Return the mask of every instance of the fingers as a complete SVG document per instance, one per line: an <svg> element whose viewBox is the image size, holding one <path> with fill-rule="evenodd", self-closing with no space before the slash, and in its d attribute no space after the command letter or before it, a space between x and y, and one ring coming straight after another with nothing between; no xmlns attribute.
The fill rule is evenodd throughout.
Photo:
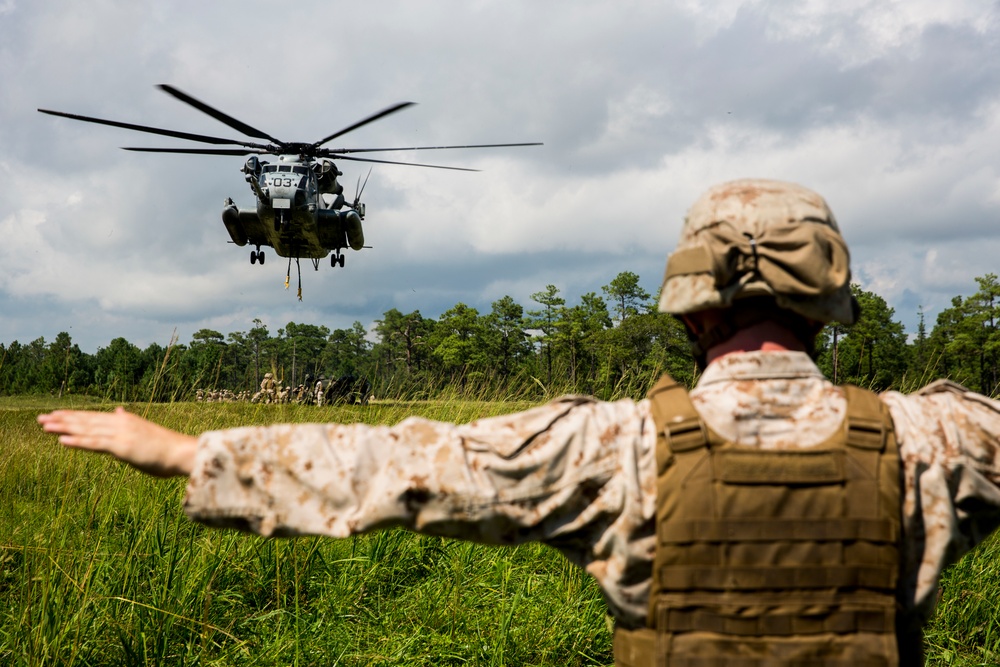
<svg viewBox="0 0 1000 667"><path fill-rule="evenodd" d="M67 410L58 410L47 414L39 415L38 420L44 431L58 435L59 442L65 446L112 453L119 441L116 436L121 432L121 419L126 414L121 407L113 413Z"/></svg>
<svg viewBox="0 0 1000 667"><path fill-rule="evenodd" d="M163 427L130 413L119 407L113 413L70 410L59 410L37 416L44 431L58 435L59 443L68 447L109 454L149 474L163 477L177 475L190 475L198 439Z"/></svg>

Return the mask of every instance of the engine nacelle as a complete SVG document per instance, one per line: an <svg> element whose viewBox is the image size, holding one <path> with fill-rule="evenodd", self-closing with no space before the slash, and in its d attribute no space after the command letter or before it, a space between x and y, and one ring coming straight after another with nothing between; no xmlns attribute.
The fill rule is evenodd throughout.
<svg viewBox="0 0 1000 667"><path fill-rule="evenodd" d="M361 250L364 246L364 239L361 219L357 212L353 209L349 209L344 211L340 211L339 216L349 244L352 249L357 250Z"/></svg>
<svg viewBox="0 0 1000 667"><path fill-rule="evenodd" d="M245 246L248 240L248 236L240 220L238 208L232 204L228 204L223 210L222 215L222 219L233 242L238 246Z"/></svg>
<svg viewBox="0 0 1000 667"><path fill-rule="evenodd" d="M259 174L261 170L261 161L255 156L250 156L247 160L242 170L246 174Z"/></svg>

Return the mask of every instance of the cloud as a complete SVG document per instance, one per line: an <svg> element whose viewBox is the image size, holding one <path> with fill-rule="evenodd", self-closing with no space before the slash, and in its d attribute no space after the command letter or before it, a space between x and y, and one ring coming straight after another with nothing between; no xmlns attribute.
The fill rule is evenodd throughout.
<svg viewBox="0 0 1000 667"><path fill-rule="evenodd" d="M507 293L530 308L530 294L555 283L571 302L627 269L639 273L648 292L657 290L663 262L691 202L711 183L754 174L801 182L827 196L851 245L857 276L904 314L922 302L930 320L954 293L975 291L974 277L995 267L1000 188L1000 67L997 63L998 17L995 5L963 0L952 3L812 0L779 8L763 2L607 3L449 0L431 5L299 2L275 12L273 3L223 1L181 8L160 3L75 2L0 3L0 231L9 241L0 247L0 338L27 340L67 330L89 350L118 336L163 344L176 328L182 340L198 329L245 330L259 317L274 331L291 320L344 328L358 320L367 326L391 307L435 317L460 300L486 313L491 302ZM176 146L177 140L42 116L36 106L221 137L240 138L238 132L155 89L166 82L244 122L288 141L314 141L397 101L420 104L336 140L346 147L544 141L536 148L385 154L386 158L479 168L480 174L375 165L367 189L366 251L348 253L346 268L302 266L303 303L296 300L297 270L291 263L291 290L283 290L288 262L269 249L266 266L250 266L248 249L231 245L219 215L225 196L250 207L254 200L234 158L125 153L118 146ZM368 168L342 162L348 195Z"/></svg>

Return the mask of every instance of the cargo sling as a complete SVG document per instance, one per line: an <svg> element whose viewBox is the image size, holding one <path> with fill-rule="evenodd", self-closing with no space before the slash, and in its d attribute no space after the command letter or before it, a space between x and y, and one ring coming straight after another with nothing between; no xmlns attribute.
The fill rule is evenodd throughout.
<svg viewBox="0 0 1000 667"><path fill-rule="evenodd" d="M799 450L766 450L729 443L710 430L695 410L685 389L666 376L649 393L657 434L657 541L647 629L615 631L615 664L625 667L895 667L899 662L895 631L899 561L900 491L898 452L888 411L874 393L846 385L847 413L843 426L821 445Z"/></svg>

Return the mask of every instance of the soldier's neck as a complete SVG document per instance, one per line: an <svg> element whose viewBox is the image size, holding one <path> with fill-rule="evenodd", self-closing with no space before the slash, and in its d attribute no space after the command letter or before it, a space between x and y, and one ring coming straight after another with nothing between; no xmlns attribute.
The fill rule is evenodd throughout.
<svg viewBox="0 0 1000 667"><path fill-rule="evenodd" d="M723 342L709 349L706 354L706 362L709 363L725 355L755 351L772 352L795 351L806 352L809 348L792 331L774 322L766 321L738 331L735 335Z"/></svg>

